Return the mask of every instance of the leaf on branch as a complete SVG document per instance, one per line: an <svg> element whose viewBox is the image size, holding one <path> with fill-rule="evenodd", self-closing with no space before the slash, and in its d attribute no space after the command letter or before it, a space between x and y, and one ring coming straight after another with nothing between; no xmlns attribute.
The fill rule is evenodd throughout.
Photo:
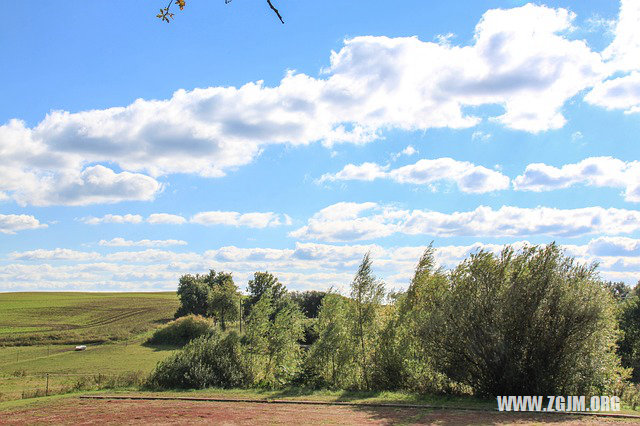
<svg viewBox="0 0 640 426"><path fill-rule="evenodd" d="M179 6L180 10L184 10L184 8L186 5L186 0L176 0L175 4Z"/></svg>

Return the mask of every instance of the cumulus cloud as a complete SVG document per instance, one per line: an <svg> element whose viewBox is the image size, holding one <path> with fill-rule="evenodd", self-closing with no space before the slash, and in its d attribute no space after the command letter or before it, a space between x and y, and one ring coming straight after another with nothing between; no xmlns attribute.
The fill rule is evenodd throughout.
<svg viewBox="0 0 640 426"><path fill-rule="evenodd" d="M640 112L640 72L636 71L624 76L607 80L597 86L585 96L585 100L589 103L609 109L623 109L627 113L635 113ZM640 65L637 66L640 70Z"/></svg>
<svg viewBox="0 0 640 426"><path fill-rule="evenodd" d="M390 170L388 166L383 166L373 163L364 163L360 165L348 164L340 171L335 174L325 174L320 178L319 182L342 180L358 180L371 181L378 178L392 180L396 182L423 185L429 185L433 190L437 189L437 184L444 182L454 182L462 192L471 193L482 193L505 189L509 189L509 178L498 171L493 170L467 162L454 160L450 158L423 159L413 164Z"/></svg>
<svg viewBox="0 0 640 426"><path fill-rule="evenodd" d="M253 228L264 228L269 227L278 226L291 221L286 216L271 212L263 212L242 213L231 211L209 211L198 213L191 218L190 222L206 226L221 225L234 226L239 227L243 226Z"/></svg>
<svg viewBox="0 0 640 426"><path fill-rule="evenodd" d="M7 124L0 126L0 150L4 160L0 167L0 189L6 198L11 198L21 205L47 206L52 205L85 205L99 203L111 203L134 200L145 201L153 200L163 187L157 180L147 175L125 171L118 173L111 169L102 165L87 165L80 156L61 151L49 146L43 140L34 138L34 130L26 128L23 122L11 119Z"/></svg>
<svg viewBox="0 0 640 426"><path fill-rule="evenodd" d="M177 91L167 100L137 100L129 105L81 112L53 111L32 128L17 119L0 126L0 148L4 161L0 171L0 190L24 204L81 204L152 199L163 187L154 179L167 174L187 172L207 177L217 177L253 161L269 144L362 143L378 138L386 129L469 128L480 122L484 117L469 115L467 106L500 105L504 111L501 115L489 118L509 128L535 133L564 126L566 120L561 109L570 98L600 82L608 73L599 53L593 52L585 42L568 38L575 15L567 10L529 4L518 8L488 10L476 26L471 44L455 45L450 42L424 42L415 37L396 38L365 36L345 40L343 47L330 55L330 65L317 77L290 72L274 87L265 86L262 81L248 83L240 87L214 87ZM627 32L622 15L617 33ZM124 171L118 172L97 164L110 164ZM623 58L613 46L609 57ZM36 189L45 185L45 192Z"/></svg>
<svg viewBox="0 0 640 426"><path fill-rule="evenodd" d="M117 223L122 224L126 223L139 224L144 222L155 225L162 224L180 225L188 222L190 223L209 226L220 225L255 228L262 228L279 226L284 225L291 225L292 219L288 215L271 212L253 212L243 213L232 211L208 211L197 213L189 220L182 216L173 214L161 213L150 214L145 220L142 215L134 214L117 215L109 214L99 218L93 217L87 217L80 219L84 224L96 225L106 223Z"/></svg>
<svg viewBox="0 0 640 426"><path fill-rule="evenodd" d="M332 242L366 240L386 237L396 233L412 235L449 236L470 236L513 237L533 235L547 235L555 237L572 237L598 233L606 235L613 235L636 232L640 229L640 211L595 207L572 209L559 209L546 207L524 208L504 206L496 210L485 206L480 206L472 211L447 213L424 210L403 210L393 206L386 206L375 203L338 203L327 207L314 214L305 226L293 231L288 235L303 240L315 240Z"/></svg>
<svg viewBox="0 0 640 426"><path fill-rule="evenodd" d="M19 231L46 228L48 224L41 224L34 216L21 214L23 215L9 214L10 215L0 214L0 233L9 234L14 234Z"/></svg>
<svg viewBox="0 0 640 426"><path fill-rule="evenodd" d="M629 71L640 69L640 3L636 0L621 0L620 10L618 19L613 30L614 35L614 39L610 45L604 50L603 55L613 66L614 70Z"/></svg>
<svg viewBox="0 0 640 426"><path fill-rule="evenodd" d="M513 182L516 190L541 192L568 187L579 184L601 187L625 188L624 196L627 201L640 202L640 161L627 162L610 157L590 157L577 163L564 165L559 168L542 163L534 163L527 166L523 174L515 178Z"/></svg>
<svg viewBox="0 0 640 426"><path fill-rule="evenodd" d="M101 254L94 252L83 252L69 249L59 248L51 250L39 249L21 252L13 252L10 254L10 258L18 260L41 261L55 260L76 261L86 261L99 259Z"/></svg>
<svg viewBox="0 0 640 426"><path fill-rule="evenodd" d="M117 237L110 240L100 240L98 244L101 246L114 247L164 247L180 245L185 245L189 244L185 241L181 240L170 239L166 240L151 240L145 239L137 241L127 240L121 237Z"/></svg>
<svg viewBox="0 0 640 426"><path fill-rule="evenodd" d="M143 222L143 218L141 215L135 214L116 215L112 214L107 214L100 218L94 217L87 217L80 219L83 223L91 225L95 225L109 223L123 224L126 223L137 224Z"/></svg>
<svg viewBox="0 0 640 426"><path fill-rule="evenodd" d="M396 160L402 156L412 156L418 153L419 151L409 144L407 147L406 147L401 151L397 153L391 155L392 160Z"/></svg>
<svg viewBox="0 0 640 426"><path fill-rule="evenodd" d="M598 237L598 238L591 240L588 245L588 253L595 256L632 257L640 257L640 240L632 238L622 237Z"/></svg>
<svg viewBox="0 0 640 426"><path fill-rule="evenodd" d="M613 30L614 38L612 42L601 54L605 60L610 78L598 84L585 96L585 100L589 103L609 109L621 109L628 113L640 113L640 2L636 0L622 0L618 19Z"/></svg>
<svg viewBox="0 0 640 426"><path fill-rule="evenodd" d="M146 222L152 224L171 224L178 225L186 223L187 221L185 218L179 215L163 213L155 213L148 216Z"/></svg>
<svg viewBox="0 0 640 426"><path fill-rule="evenodd" d="M374 273L384 279L390 288L406 288L418 260L427 245L391 247L383 247L377 244L353 245L340 245L296 242L294 248L278 249L261 247L245 248L226 246L200 253L181 253L165 250L123 251L103 255L93 252L84 252L67 249L37 250L11 253L10 258L14 263L0 265L0 290L64 289L125 290L175 289L180 275L187 273L204 272L211 268L233 272L234 280L242 289L255 271L268 270L276 274L289 289L312 289L325 290L331 287L346 292L363 254L370 252L373 260ZM566 253L582 263L600 262L599 272L604 279L623 280L631 284L636 282L640 273L640 240L623 237L604 237L595 238L583 245L562 245ZM476 242L468 245L452 245L436 246L435 258L437 265L447 269L452 268L472 253L483 250L498 254L504 245ZM524 239L510 244L517 250L532 244Z"/></svg>

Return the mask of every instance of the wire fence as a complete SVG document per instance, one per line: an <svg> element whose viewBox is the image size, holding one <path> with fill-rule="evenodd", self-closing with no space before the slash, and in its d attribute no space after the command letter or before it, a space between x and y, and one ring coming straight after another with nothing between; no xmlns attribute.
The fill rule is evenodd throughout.
<svg viewBox="0 0 640 426"><path fill-rule="evenodd" d="M31 398L82 391L139 387L143 385L147 375L140 371L132 372L105 372L101 371L93 374L73 373L41 373L12 375L0 377L0 400L10 400Z"/></svg>

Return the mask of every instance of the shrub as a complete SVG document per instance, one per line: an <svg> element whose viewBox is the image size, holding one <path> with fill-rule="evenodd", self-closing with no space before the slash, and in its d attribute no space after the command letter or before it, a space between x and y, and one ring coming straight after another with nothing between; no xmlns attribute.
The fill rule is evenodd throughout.
<svg viewBox="0 0 640 426"><path fill-rule="evenodd" d="M248 368L244 360L240 339L236 333L232 332L223 338L219 332L200 337L190 342L180 351L159 363L147 381L148 387L160 389L176 388L189 389L200 389L208 387L219 387L226 388L243 386L249 382Z"/></svg>
<svg viewBox="0 0 640 426"><path fill-rule="evenodd" d="M544 247L528 247L518 254L508 247L498 256L482 251L469 257L451 273L449 285L440 289L433 307L419 330L423 345L430 350L436 366L452 380L469 385L480 395L586 395L607 392L624 373L615 352L615 344L618 334L615 313L615 304L610 294L601 284L595 272L595 267L576 264L573 259L565 256L555 244Z"/></svg>
<svg viewBox="0 0 640 426"><path fill-rule="evenodd" d="M170 322L166 326L155 331L153 335L147 341L148 344L156 345L161 344L183 346L192 340L199 337L210 335L214 330L211 321L200 316L194 315L190 315L182 317Z"/></svg>

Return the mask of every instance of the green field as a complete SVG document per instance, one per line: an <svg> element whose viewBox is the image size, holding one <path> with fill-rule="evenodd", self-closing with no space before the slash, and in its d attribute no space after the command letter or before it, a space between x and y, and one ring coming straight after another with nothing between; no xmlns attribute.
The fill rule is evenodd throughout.
<svg viewBox="0 0 640 426"><path fill-rule="evenodd" d="M0 345L25 345L97 343L112 341L125 341L171 319L178 306L178 300L174 292L154 293L44 293L0 293Z"/></svg>
<svg viewBox="0 0 640 426"><path fill-rule="evenodd" d="M50 394L74 388L91 388L91 384L98 387L113 378L135 375L141 378L146 376L158 362L172 352L175 348L143 346L144 342L153 329L172 319L178 303L175 293L1 293L0 298L0 400L12 400L41 393L46 389L46 377L48 372ZM87 351L74 351L75 344L87 344Z"/></svg>

